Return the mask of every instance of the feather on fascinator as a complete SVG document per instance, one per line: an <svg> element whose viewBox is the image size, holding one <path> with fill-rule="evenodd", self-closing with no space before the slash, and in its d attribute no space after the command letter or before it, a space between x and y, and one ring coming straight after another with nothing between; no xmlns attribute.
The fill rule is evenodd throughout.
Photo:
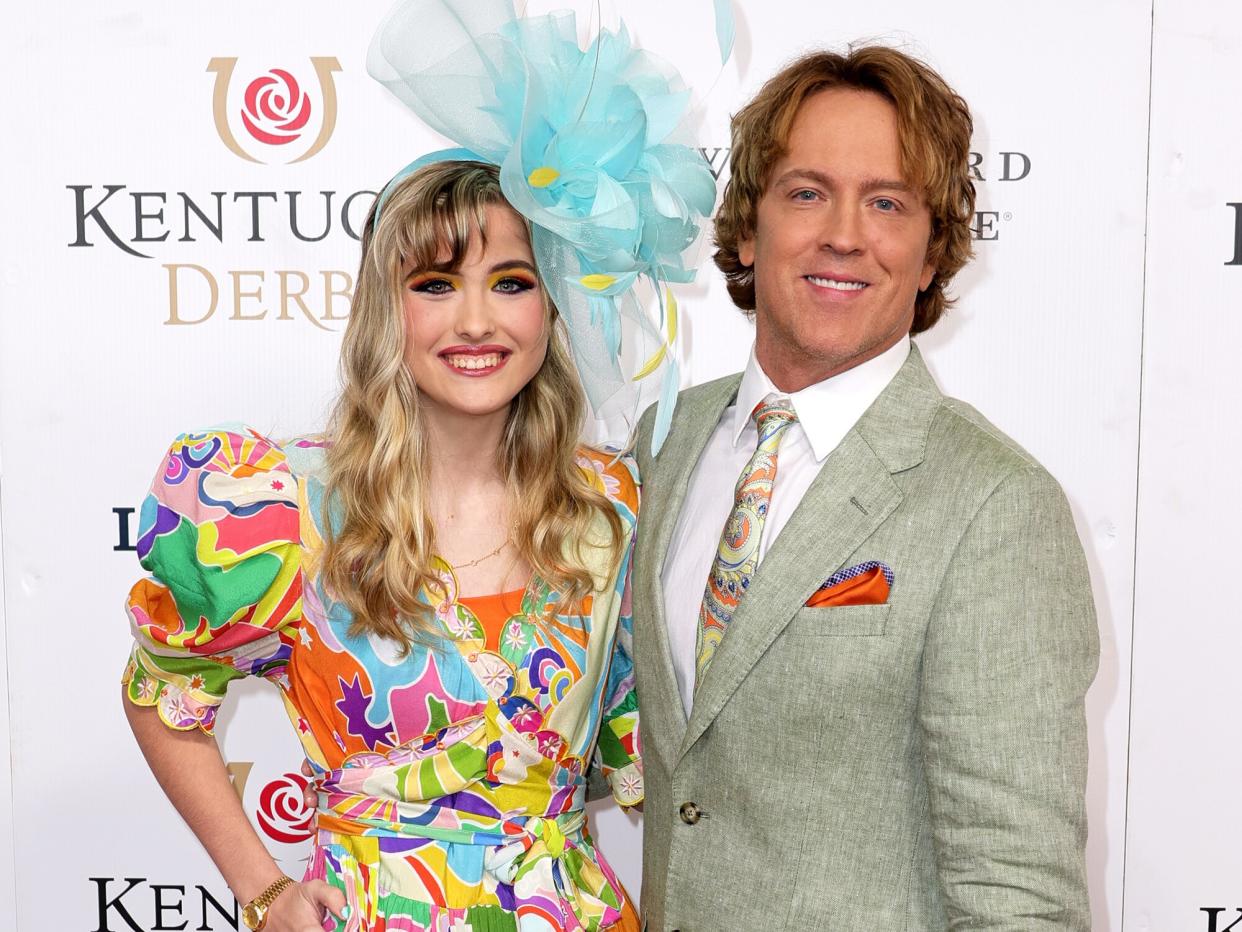
<svg viewBox="0 0 1242 932"><path fill-rule="evenodd" d="M693 281L694 271L681 258L714 208L715 180L698 151L668 141L689 103L689 92L674 69L634 46L624 26L617 32L602 29L586 50L580 49L572 11L519 18L510 0L401 0L379 26L368 51L367 70L430 127L461 146L424 155L396 174L379 197L377 215L393 185L424 165L448 159L473 160L498 165L502 190L509 203L531 223L533 251L544 282L565 322L578 372L597 418L620 413L632 424L638 399L631 382L663 372L652 450L657 452L667 433L680 381L676 359L677 307L669 284ZM635 374L622 372L622 318L631 321L654 352ZM715 0L718 38L723 61L731 50L733 31L729 0ZM632 288L640 276L648 279L659 301L658 321L644 311Z"/></svg>

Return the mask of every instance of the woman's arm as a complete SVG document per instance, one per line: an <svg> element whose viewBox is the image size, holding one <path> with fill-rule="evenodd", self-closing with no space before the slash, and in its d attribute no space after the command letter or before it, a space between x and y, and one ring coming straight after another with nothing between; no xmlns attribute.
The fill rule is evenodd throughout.
<svg viewBox="0 0 1242 932"><path fill-rule="evenodd" d="M196 728L182 732L165 726L154 707L139 707L123 696L126 717L147 762L163 790L214 862L239 903L246 904L283 875L250 823L233 788L215 739ZM279 895L270 908L265 929L274 932L321 932L325 907L339 918L347 918L344 894L317 880L301 883Z"/></svg>

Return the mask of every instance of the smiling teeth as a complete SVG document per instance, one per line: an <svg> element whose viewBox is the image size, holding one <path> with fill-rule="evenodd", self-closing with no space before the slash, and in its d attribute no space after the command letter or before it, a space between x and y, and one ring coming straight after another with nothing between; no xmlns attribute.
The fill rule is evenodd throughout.
<svg viewBox="0 0 1242 932"><path fill-rule="evenodd" d="M498 366L500 359L499 353L478 356L470 355L455 355L445 357L452 367L460 369L472 370L483 369Z"/></svg>
<svg viewBox="0 0 1242 932"><path fill-rule="evenodd" d="M808 280L815 285L836 290L856 291L865 288L867 283L861 282L846 282L814 276L807 276Z"/></svg>

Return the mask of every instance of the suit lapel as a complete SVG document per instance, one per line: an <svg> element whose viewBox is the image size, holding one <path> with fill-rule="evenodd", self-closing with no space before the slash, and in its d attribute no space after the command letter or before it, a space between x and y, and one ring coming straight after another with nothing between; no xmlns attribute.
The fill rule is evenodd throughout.
<svg viewBox="0 0 1242 932"><path fill-rule="evenodd" d="M695 742L792 617L825 578L836 570L897 506L902 496L890 475L859 436L852 432L830 456L794 513L768 551L728 626L728 631L697 690L682 749L682 755ZM817 559L806 559L813 552Z"/></svg>
<svg viewBox="0 0 1242 932"><path fill-rule="evenodd" d="M900 504L903 495L891 475L921 463L928 429L942 398L913 345L910 357L894 379L826 461L788 523L770 547L736 611L725 636L696 693L679 758L683 756L708 727L757 662L821 582L845 562ZM808 552L818 555L814 561L806 559Z"/></svg>
<svg viewBox="0 0 1242 932"><path fill-rule="evenodd" d="M649 682L647 693L657 701L644 704L642 713L648 735L672 737L669 741L653 740L644 752L661 754L667 758L674 754L687 725L683 705L676 683L668 636L661 576L669 545L687 492L690 476L723 413L735 396L741 376L734 376L691 389L680 396L672 427L659 456L642 471L642 494L635 559L635 638L654 661L641 667L638 674Z"/></svg>

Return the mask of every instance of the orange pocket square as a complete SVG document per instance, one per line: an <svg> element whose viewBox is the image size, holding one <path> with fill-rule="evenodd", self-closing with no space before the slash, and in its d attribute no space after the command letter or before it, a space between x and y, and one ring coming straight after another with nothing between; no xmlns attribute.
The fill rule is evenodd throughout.
<svg viewBox="0 0 1242 932"><path fill-rule="evenodd" d="M886 564L870 561L839 572L828 578L806 602L806 607L835 607L882 604L887 602L894 576L892 571Z"/></svg>

